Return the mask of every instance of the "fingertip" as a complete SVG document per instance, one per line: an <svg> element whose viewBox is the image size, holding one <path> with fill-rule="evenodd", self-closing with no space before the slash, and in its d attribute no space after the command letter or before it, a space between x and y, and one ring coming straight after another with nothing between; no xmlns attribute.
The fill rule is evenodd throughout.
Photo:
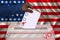
<svg viewBox="0 0 60 40"><path fill-rule="evenodd" d="M33 13L32 9L30 12L31 13Z"/></svg>

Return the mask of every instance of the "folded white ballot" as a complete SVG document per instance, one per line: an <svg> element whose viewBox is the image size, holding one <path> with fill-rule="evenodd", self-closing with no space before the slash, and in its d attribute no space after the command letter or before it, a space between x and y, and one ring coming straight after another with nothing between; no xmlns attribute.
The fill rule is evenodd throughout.
<svg viewBox="0 0 60 40"><path fill-rule="evenodd" d="M33 10L33 13L25 12L25 14L23 18L22 23L25 22L23 26L22 24L22 28L36 28L37 23L41 13L35 10Z"/></svg>

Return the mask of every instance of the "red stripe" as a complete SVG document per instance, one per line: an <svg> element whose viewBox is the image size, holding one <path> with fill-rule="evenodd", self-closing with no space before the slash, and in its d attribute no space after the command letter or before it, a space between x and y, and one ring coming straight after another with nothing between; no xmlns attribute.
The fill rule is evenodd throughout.
<svg viewBox="0 0 60 40"><path fill-rule="evenodd" d="M60 9L60 6L33 6L34 9Z"/></svg>
<svg viewBox="0 0 60 40"><path fill-rule="evenodd" d="M8 32L6 31L0 31L0 34L6 34Z"/></svg>
<svg viewBox="0 0 60 40"><path fill-rule="evenodd" d="M60 19L49 19L41 18L37 21L40 22L49 22L47 21L52 22L60 22Z"/></svg>
<svg viewBox="0 0 60 40"><path fill-rule="evenodd" d="M60 15L60 12L41 12L41 15Z"/></svg>
<svg viewBox="0 0 60 40"><path fill-rule="evenodd" d="M0 40L7 40L4 38L0 38Z"/></svg>
<svg viewBox="0 0 60 40"><path fill-rule="evenodd" d="M26 2L60 2L60 0L26 0Z"/></svg>
<svg viewBox="0 0 60 40"><path fill-rule="evenodd" d="M8 25L0 25L0 28L8 28Z"/></svg>
<svg viewBox="0 0 60 40"><path fill-rule="evenodd" d="M55 34L60 34L60 31L54 31Z"/></svg>
<svg viewBox="0 0 60 40"><path fill-rule="evenodd" d="M60 40L60 38L56 38L56 40Z"/></svg>
<svg viewBox="0 0 60 40"><path fill-rule="evenodd" d="M60 28L60 25L52 25L53 28Z"/></svg>

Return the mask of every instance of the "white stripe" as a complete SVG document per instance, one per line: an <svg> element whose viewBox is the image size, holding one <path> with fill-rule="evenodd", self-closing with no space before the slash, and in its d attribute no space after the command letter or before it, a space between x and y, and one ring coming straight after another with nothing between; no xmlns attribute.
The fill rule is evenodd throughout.
<svg viewBox="0 0 60 40"><path fill-rule="evenodd" d="M4 38L5 36L5 34L0 34L0 38Z"/></svg>
<svg viewBox="0 0 60 40"><path fill-rule="evenodd" d="M41 15L40 18L44 18L45 20L45 18L50 19L57 19L55 18L60 19L58 15Z"/></svg>
<svg viewBox="0 0 60 40"><path fill-rule="evenodd" d="M34 9L40 12L60 12L60 9Z"/></svg>
<svg viewBox="0 0 60 40"><path fill-rule="evenodd" d="M60 33L60 28L54 28L54 31L59 31Z"/></svg>
<svg viewBox="0 0 60 40"><path fill-rule="evenodd" d="M7 25L7 22L0 22L0 25Z"/></svg>
<svg viewBox="0 0 60 40"><path fill-rule="evenodd" d="M54 25L60 25L60 22L57 22L54 24L54 22L49 22L51 24ZM36 25L41 25L41 22L42 22L44 21L41 21L37 23L40 23L38 24ZM48 22L46 22L43 23L44 26L44 24L48 24Z"/></svg>
<svg viewBox="0 0 60 40"><path fill-rule="evenodd" d="M40 23L38 24L36 25L41 25L41 23L42 22L43 22L43 21L42 21L37 23ZM43 24L43 25L48 24L48 22L45 22ZM50 22L49 21L49 23L50 23Z"/></svg>
<svg viewBox="0 0 60 40"><path fill-rule="evenodd" d="M29 3L33 6L60 6L60 2L31 2Z"/></svg>
<svg viewBox="0 0 60 40"><path fill-rule="evenodd" d="M60 38L60 34L58 34L54 36L56 37L54 38Z"/></svg>
<svg viewBox="0 0 60 40"><path fill-rule="evenodd" d="M56 25L60 25L60 22L56 22L55 26Z"/></svg>
<svg viewBox="0 0 60 40"><path fill-rule="evenodd" d="M0 28L0 31L7 31L7 28Z"/></svg>

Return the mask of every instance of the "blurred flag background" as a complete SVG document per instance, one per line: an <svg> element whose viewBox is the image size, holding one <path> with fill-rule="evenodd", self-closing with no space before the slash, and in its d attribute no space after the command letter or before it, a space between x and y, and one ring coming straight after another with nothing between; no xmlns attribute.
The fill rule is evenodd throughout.
<svg viewBox="0 0 60 40"><path fill-rule="evenodd" d="M34 9L36 9L36 10L41 12L41 16L38 22L41 23L45 23L49 22L54 30L55 34L60 34L60 0L25 0L32 5L33 5ZM60 39L58 39L56 40L60 40Z"/></svg>
<svg viewBox="0 0 60 40"><path fill-rule="evenodd" d="M26 0L26 2L30 3L33 7L35 9L41 13L41 16L38 22L38 24L44 24L48 22L49 22L54 30L55 34L58 35L56 34L60 35L60 0ZM7 25L5 25L1 25L0 26L0 37L1 35L0 40L5 40L5 37L8 26L9 26L7 22L6 21L5 24ZM55 40L60 40L60 38L59 38ZM2 21L0 24L1 24L1 23L3 24L4 22L2 23ZM5 30L6 30L6 31L5 32ZM3 36L2 37L2 35L3 35Z"/></svg>

